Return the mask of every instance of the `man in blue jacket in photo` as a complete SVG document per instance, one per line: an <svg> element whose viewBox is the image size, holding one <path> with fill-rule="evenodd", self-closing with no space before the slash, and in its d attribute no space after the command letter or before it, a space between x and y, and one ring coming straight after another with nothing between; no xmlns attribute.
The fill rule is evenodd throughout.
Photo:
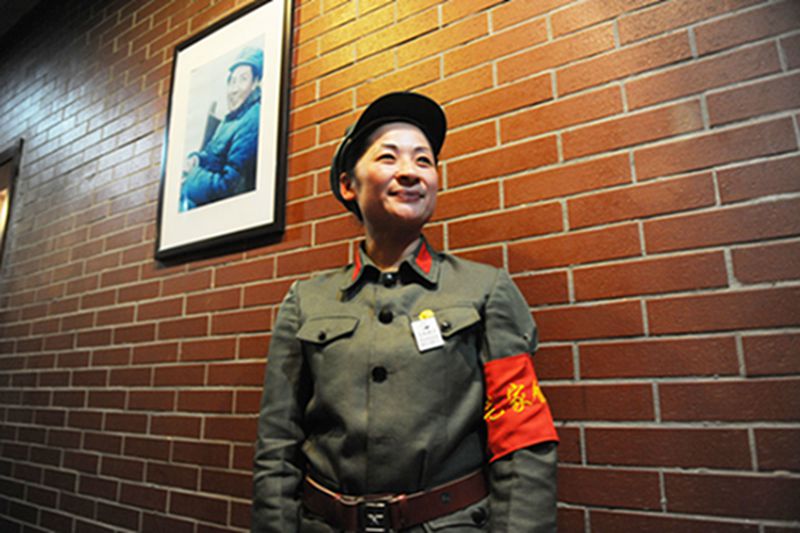
<svg viewBox="0 0 800 533"><path fill-rule="evenodd" d="M263 62L263 50L247 46L239 54L229 69L227 84L228 113L217 127L212 137L200 151L191 152L186 160L182 185L180 210L184 211L253 190L255 186L256 158L258 141L261 91L260 86Z"/></svg>

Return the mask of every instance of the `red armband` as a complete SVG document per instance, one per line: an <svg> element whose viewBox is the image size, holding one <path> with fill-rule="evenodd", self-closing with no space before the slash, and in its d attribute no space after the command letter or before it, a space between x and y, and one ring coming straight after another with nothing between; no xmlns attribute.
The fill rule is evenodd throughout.
<svg viewBox="0 0 800 533"><path fill-rule="evenodd" d="M547 401L540 388L534 370L532 358L526 352L508 357L490 361L484 366L487 399L485 404L484 415L488 431L488 446L492 461L514 451L542 442L559 440L553 424L552 417Z"/></svg>

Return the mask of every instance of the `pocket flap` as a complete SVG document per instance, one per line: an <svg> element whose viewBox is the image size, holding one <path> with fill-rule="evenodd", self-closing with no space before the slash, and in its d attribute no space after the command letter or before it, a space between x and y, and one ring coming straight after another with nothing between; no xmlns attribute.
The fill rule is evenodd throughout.
<svg viewBox="0 0 800 533"><path fill-rule="evenodd" d="M477 310L471 306L460 306L456 307L451 307L438 310L435 315L443 337L447 338L458 332L474 325L480 321L480 316Z"/></svg>
<svg viewBox="0 0 800 533"><path fill-rule="evenodd" d="M298 331L297 336L300 340L317 344L326 344L338 338L349 335L354 331L359 321L357 318L346 316L327 316L323 317L314 317L307 320Z"/></svg>

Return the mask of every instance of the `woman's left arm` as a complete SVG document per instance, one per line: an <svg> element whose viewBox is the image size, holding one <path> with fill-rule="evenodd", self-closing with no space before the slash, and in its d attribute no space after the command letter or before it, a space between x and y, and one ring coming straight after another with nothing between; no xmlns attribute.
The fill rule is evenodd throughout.
<svg viewBox="0 0 800 533"><path fill-rule="evenodd" d="M556 500L557 436L547 401L539 386L534 370L532 355L537 347L537 331L526 302L506 272L500 271L487 302L485 313L484 371L487 396L484 417L486 421L490 459L490 487L491 529L493 533L526 531L527 532L556 531Z"/></svg>

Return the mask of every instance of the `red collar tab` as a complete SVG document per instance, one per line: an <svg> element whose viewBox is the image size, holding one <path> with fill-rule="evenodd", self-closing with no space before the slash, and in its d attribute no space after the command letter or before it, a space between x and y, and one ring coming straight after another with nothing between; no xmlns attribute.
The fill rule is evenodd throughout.
<svg viewBox="0 0 800 533"><path fill-rule="evenodd" d="M359 245L356 249L355 258L355 264L353 272L352 279L354 281L357 279L362 269L361 248Z"/></svg>
<svg viewBox="0 0 800 533"><path fill-rule="evenodd" d="M429 274L431 270L433 261L427 243L423 240L420 247L419 251L415 259L417 265L425 274Z"/></svg>

